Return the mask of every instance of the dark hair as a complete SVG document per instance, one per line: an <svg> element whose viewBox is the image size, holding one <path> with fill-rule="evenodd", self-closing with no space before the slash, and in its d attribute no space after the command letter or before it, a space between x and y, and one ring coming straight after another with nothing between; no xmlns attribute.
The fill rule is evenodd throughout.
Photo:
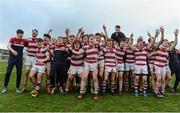
<svg viewBox="0 0 180 113"><path fill-rule="evenodd" d="M101 38L101 34L100 33L96 33L95 36L99 35Z"/></svg>
<svg viewBox="0 0 180 113"><path fill-rule="evenodd" d="M150 37L149 39L148 37L148 42L150 42L151 38L155 39L153 38L155 37Z"/></svg>
<svg viewBox="0 0 180 113"><path fill-rule="evenodd" d="M43 42L43 39L41 38L37 38L37 42Z"/></svg>
<svg viewBox="0 0 180 113"><path fill-rule="evenodd" d="M48 34L44 34L44 36L49 38L50 40L51 38L52 37Z"/></svg>
<svg viewBox="0 0 180 113"><path fill-rule="evenodd" d="M73 50L74 49L74 45L77 43L81 44L80 45L80 48L82 48L82 45L80 40L75 40L72 45Z"/></svg>
<svg viewBox="0 0 180 113"><path fill-rule="evenodd" d="M120 25L117 25L114 27L119 28L120 28Z"/></svg>
<svg viewBox="0 0 180 113"><path fill-rule="evenodd" d="M126 41L126 38L123 38L119 41Z"/></svg>
<svg viewBox="0 0 180 113"><path fill-rule="evenodd" d="M141 42L142 40L143 42L143 37L141 36L139 36L138 40L137 38L137 43Z"/></svg>
<svg viewBox="0 0 180 113"><path fill-rule="evenodd" d="M16 32L17 34L21 33L22 35L24 32L24 31L20 29L19 28Z"/></svg>
<svg viewBox="0 0 180 113"><path fill-rule="evenodd" d="M63 40L63 37L62 36L58 36L57 39L62 38Z"/></svg>
<svg viewBox="0 0 180 113"><path fill-rule="evenodd" d="M31 30L34 31L38 33L38 30L36 29Z"/></svg>
<svg viewBox="0 0 180 113"><path fill-rule="evenodd" d="M86 35L88 38L88 34L86 34L82 36L82 40Z"/></svg>
<svg viewBox="0 0 180 113"><path fill-rule="evenodd" d="M69 36L75 38L75 35L71 35Z"/></svg>
<svg viewBox="0 0 180 113"><path fill-rule="evenodd" d="M94 36L94 34L89 34L88 37Z"/></svg>

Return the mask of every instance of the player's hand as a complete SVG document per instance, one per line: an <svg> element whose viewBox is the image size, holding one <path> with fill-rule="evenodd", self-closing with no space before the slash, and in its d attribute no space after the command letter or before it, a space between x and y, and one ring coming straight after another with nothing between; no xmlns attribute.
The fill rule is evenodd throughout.
<svg viewBox="0 0 180 113"><path fill-rule="evenodd" d="M69 28L66 28L65 30L65 34L68 35L70 32Z"/></svg>
<svg viewBox="0 0 180 113"><path fill-rule="evenodd" d="M164 33L164 29L162 25L160 28L160 32L163 33Z"/></svg>
<svg viewBox="0 0 180 113"><path fill-rule="evenodd" d="M135 34L131 33L130 37L131 39L134 35Z"/></svg>
<svg viewBox="0 0 180 113"><path fill-rule="evenodd" d="M11 50L11 51L13 54L13 55L17 56L18 54L15 50Z"/></svg>
<svg viewBox="0 0 180 113"><path fill-rule="evenodd" d="M177 37L179 33L179 30L177 29L174 31L174 35Z"/></svg>
<svg viewBox="0 0 180 113"><path fill-rule="evenodd" d="M82 27L78 29L78 31L80 34L83 30L83 27Z"/></svg>
<svg viewBox="0 0 180 113"><path fill-rule="evenodd" d="M155 37L158 37L160 32L158 29L155 31Z"/></svg>
<svg viewBox="0 0 180 113"><path fill-rule="evenodd" d="M54 30L50 29L48 32L48 34L52 32Z"/></svg>
<svg viewBox="0 0 180 113"><path fill-rule="evenodd" d="M103 29L106 30L106 27L104 23L103 25Z"/></svg>
<svg viewBox="0 0 180 113"><path fill-rule="evenodd" d="M42 59L37 60L38 63L44 63L44 60Z"/></svg>

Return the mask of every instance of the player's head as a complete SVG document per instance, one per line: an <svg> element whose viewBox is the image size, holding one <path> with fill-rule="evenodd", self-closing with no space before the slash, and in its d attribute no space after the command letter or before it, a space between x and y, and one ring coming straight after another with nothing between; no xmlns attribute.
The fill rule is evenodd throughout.
<svg viewBox="0 0 180 113"><path fill-rule="evenodd" d="M100 46L103 47L105 46L105 38L106 37L102 36L100 42Z"/></svg>
<svg viewBox="0 0 180 113"><path fill-rule="evenodd" d="M96 41L99 43L100 43L101 39L101 34L100 33L96 33L95 36Z"/></svg>
<svg viewBox="0 0 180 113"><path fill-rule="evenodd" d="M137 45L139 48L143 48L144 47L144 43L143 38L144 37L140 36L139 37L137 40Z"/></svg>
<svg viewBox="0 0 180 113"><path fill-rule="evenodd" d="M79 50L82 46L80 41L79 40L75 40L73 43L73 49L75 50Z"/></svg>
<svg viewBox="0 0 180 113"><path fill-rule="evenodd" d="M48 34L44 34L44 40L50 42L51 36Z"/></svg>
<svg viewBox="0 0 180 113"><path fill-rule="evenodd" d="M93 34L90 34L88 38L88 43L90 44L94 44L95 42L95 38Z"/></svg>
<svg viewBox="0 0 180 113"><path fill-rule="evenodd" d="M82 36L82 43L84 44L88 44L88 35L86 34Z"/></svg>
<svg viewBox="0 0 180 113"><path fill-rule="evenodd" d="M155 41L155 38L154 37L150 37L148 40L148 43L151 44Z"/></svg>
<svg viewBox="0 0 180 113"><path fill-rule="evenodd" d="M33 29L32 32L32 37L37 37L38 35L38 30L37 29Z"/></svg>
<svg viewBox="0 0 180 113"><path fill-rule="evenodd" d="M120 28L122 28L118 25L116 25L115 28L115 32L120 32Z"/></svg>
<svg viewBox="0 0 180 113"><path fill-rule="evenodd" d="M68 42L71 44L74 42L75 38L75 36L74 35L70 35L68 38Z"/></svg>
<svg viewBox="0 0 180 113"><path fill-rule="evenodd" d="M107 45L108 47L112 47L113 45L113 40L111 39L107 39Z"/></svg>
<svg viewBox="0 0 180 113"><path fill-rule="evenodd" d="M63 37L59 36L57 39L57 45L64 45L64 42Z"/></svg>
<svg viewBox="0 0 180 113"><path fill-rule="evenodd" d="M19 28L16 32L18 38L23 38L24 32L24 31L20 29Z"/></svg>
<svg viewBox="0 0 180 113"><path fill-rule="evenodd" d="M167 39L164 39L162 45L164 47L169 47L169 43Z"/></svg>
<svg viewBox="0 0 180 113"><path fill-rule="evenodd" d="M68 43L67 38L66 37L62 37L63 39L64 46L65 45L69 44Z"/></svg>
<svg viewBox="0 0 180 113"><path fill-rule="evenodd" d="M43 43L43 39L41 38L37 38L37 41L36 42L38 47L41 47Z"/></svg>
<svg viewBox="0 0 180 113"><path fill-rule="evenodd" d="M118 42L114 40L113 43L113 44L115 47L119 47L120 44Z"/></svg>
<svg viewBox="0 0 180 113"><path fill-rule="evenodd" d="M120 47L125 47L126 43L126 39L123 38L120 42Z"/></svg>

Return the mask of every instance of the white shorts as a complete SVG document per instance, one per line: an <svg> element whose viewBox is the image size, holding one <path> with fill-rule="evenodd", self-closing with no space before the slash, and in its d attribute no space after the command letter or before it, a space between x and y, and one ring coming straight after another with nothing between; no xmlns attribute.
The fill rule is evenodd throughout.
<svg viewBox="0 0 180 113"><path fill-rule="evenodd" d="M68 71L69 74L76 75L76 73L79 77L80 75L83 71L83 66L76 67L74 66L70 66L69 70Z"/></svg>
<svg viewBox="0 0 180 113"><path fill-rule="evenodd" d="M125 63L125 71L131 71L129 70L134 71L134 67L135 69L134 64L135 63L129 64L131 63Z"/></svg>
<svg viewBox="0 0 180 113"><path fill-rule="evenodd" d="M98 63L92 63L84 62L84 70L93 71L97 71L97 69Z"/></svg>
<svg viewBox="0 0 180 113"><path fill-rule="evenodd" d="M156 76L157 75L161 75L166 76L167 72L170 72L170 70L169 66L160 67L155 65L154 65L155 71Z"/></svg>
<svg viewBox="0 0 180 113"><path fill-rule="evenodd" d="M35 61L36 57L28 56L28 54L25 58L25 64L24 62L25 68L25 70L30 70L33 65Z"/></svg>
<svg viewBox="0 0 180 113"><path fill-rule="evenodd" d="M148 70L147 65L135 65L135 68L134 72L135 74L139 74L142 75L140 74L147 75L148 75Z"/></svg>
<svg viewBox="0 0 180 113"><path fill-rule="evenodd" d="M117 66L117 71L125 71L124 65L125 67L124 63L121 64L117 64L116 68Z"/></svg>
<svg viewBox="0 0 180 113"><path fill-rule="evenodd" d="M42 66L36 65L34 64L31 69L31 70L35 71L39 73L45 73L46 67L47 66Z"/></svg>
<svg viewBox="0 0 180 113"><path fill-rule="evenodd" d="M51 62L50 61L46 63L46 65L47 69L51 69Z"/></svg>
<svg viewBox="0 0 180 113"><path fill-rule="evenodd" d="M100 68L104 68L104 60L99 60L98 63L98 67Z"/></svg>
<svg viewBox="0 0 180 113"><path fill-rule="evenodd" d="M105 66L105 71L110 73L111 72L117 72L117 71L116 67L113 67Z"/></svg>

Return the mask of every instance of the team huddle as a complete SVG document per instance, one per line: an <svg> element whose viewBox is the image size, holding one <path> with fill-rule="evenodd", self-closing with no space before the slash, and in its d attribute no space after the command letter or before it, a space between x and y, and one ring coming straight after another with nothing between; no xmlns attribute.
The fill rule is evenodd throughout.
<svg viewBox="0 0 180 113"><path fill-rule="evenodd" d="M178 41L178 35L179 31L177 28L174 32L175 40L170 42L164 38L164 29L162 26L158 29L157 29L153 37L148 31L148 42L143 41L145 37L139 36L136 43L134 45L133 37L133 33L128 37L123 34L120 30L120 26L118 24L115 28L116 32L112 34L111 38L109 38L105 24L103 25L101 33L90 34L86 34L83 28L78 29L77 36L70 34L69 28L65 29L65 37L50 38L52 30L49 30L48 33L44 34L44 39L38 38L38 30L34 29L32 31L32 38L23 39L24 30L17 30L17 37L12 37L9 42L8 47L10 53L2 93L6 93L8 84L13 67L16 66L17 72L16 89L16 93L24 93L27 89L28 80L32 83L33 87L31 93L32 97L37 97L42 86L42 79L45 78L47 93L50 94L54 94L56 90L64 94L69 94L72 90L79 91L78 99L82 99L87 91L90 91L93 95L93 99L97 100L99 95L104 95L110 92L112 95L116 94L121 95L126 91L131 91L137 97L141 92L144 97L148 97L147 90L151 88L156 97L160 98L165 96L166 88L175 72L176 80L174 86L172 89L175 94L180 79L180 50L175 49ZM23 87L20 91L20 85L22 72L23 56L23 50L25 59L24 57L25 73ZM157 41L157 37L161 37L159 41Z"/></svg>

